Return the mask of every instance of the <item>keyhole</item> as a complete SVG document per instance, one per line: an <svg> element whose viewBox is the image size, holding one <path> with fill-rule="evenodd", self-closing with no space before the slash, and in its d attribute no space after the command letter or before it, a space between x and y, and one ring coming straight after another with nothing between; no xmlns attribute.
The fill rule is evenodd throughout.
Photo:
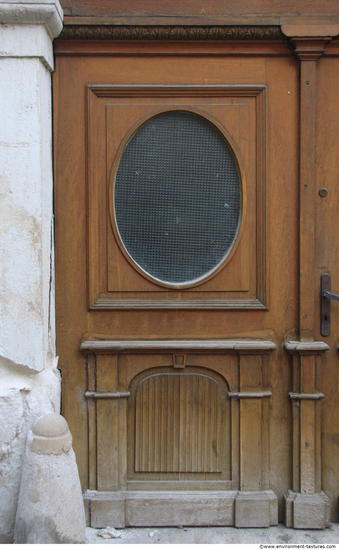
<svg viewBox="0 0 339 550"><path fill-rule="evenodd" d="M324 318L325 320L326 322L328 320L328 316L326 314Z"/></svg>

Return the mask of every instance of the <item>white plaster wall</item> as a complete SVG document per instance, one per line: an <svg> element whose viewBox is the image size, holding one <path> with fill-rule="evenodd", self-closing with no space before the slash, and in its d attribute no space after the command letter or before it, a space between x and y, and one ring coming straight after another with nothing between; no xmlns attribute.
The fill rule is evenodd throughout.
<svg viewBox="0 0 339 550"><path fill-rule="evenodd" d="M0 355L36 371L44 370L47 356L49 323L50 249L52 220L51 183L51 160L50 99L43 98L43 88L49 90L50 74L39 59L0 58L0 120L5 121L0 127L0 187L1 191L0 210L0 234L1 250L0 273L1 294L0 311ZM39 122L45 119L43 126Z"/></svg>
<svg viewBox="0 0 339 550"><path fill-rule="evenodd" d="M59 1L35 2L5 2L0 1L0 233L0 488L0 543L12 541L25 444L27 432L38 417L49 412L60 412L60 379L55 352L53 237L52 129L51 112L51 71L53 67L52 38L62 30Z"/></svg>

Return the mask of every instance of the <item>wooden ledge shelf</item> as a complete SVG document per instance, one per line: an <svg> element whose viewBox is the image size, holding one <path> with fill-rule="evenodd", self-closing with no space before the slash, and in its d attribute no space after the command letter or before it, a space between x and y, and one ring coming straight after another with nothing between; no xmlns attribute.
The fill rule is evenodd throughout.
<svg viewBox="0 0 339 550"><path fill-rule="evenodd" d="M254 399L260 398L271 397L273 392L269 391L263 391L261 392L228 392L228 397L235 398L235 399L244 398L249 399L253 398Z"/></svg>
<svg viewBox="0 0 339 550"><path fill-rule="evenodd" d="M122 351L161 350L193 350L195 351L200 350L213 351L211 350L258 351L270 351L276 349L276 345L273 341L251 340L125 340L90 340L88 341L83 341L80 346L80 350L97 351L113 351L118 352Z"/></svg>
<svg viewBox="0 0 339 550"><path fill-rule="evenodd" d="M132 310L136 309L149 310L177 309L182 310L197 310L201 309L216 310L234 309L239 310L253 309L256 310L267 310L267 306L259 300L255 298L249 299L242 298L224 299L209 299L205 298L195 299L156 298L144 299L130 298L132 299L122 298L116 299L104 297L99 297L90 309L93 310Z"/></svg>
<svg viewBox="0 0 339 550"><path fill-rule="evenodd" d="M324 398L326 396L322 393L296 393L290 392L289 394L291 399L304 400L319 400Z"/></svg>
<svg viewBox="0 0 339 550"><path fill-rule="evenodd" d="M126 398L130 396L130 392L93 392L89 391L85 392L85 398L104 399L113 399Z"/></svg>
<svg viewBox="0 0 339 550"><path fill-rule="evenodd" d="M306 342L291 341L284 344L285 349L291 353L301 353L301 354L310 352L313 353L322 353L330 349L329 345L322 341Z"/></svg>

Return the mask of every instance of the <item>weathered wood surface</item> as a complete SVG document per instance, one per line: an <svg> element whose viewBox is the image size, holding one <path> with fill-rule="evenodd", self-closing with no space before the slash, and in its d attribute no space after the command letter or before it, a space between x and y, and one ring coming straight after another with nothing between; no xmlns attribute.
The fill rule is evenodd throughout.
<svg viewBox="0 0 339 550"><path fill-rule="evenodd" d="M188 375L184 374L161 374L150 376L139 383L136 396L135 457L135 472L220 472L220 449L222 434L222 389L216 381L209 377L193 374Z"/></svg>
<svg viewBox="0 0 339 550"><path fill-rule="evenodd" d="M126 457L131 451L130 418L127 404L132 397L117 399L85 399L85 392L108 393L127 392L131 380L149 368L173 369L172 349L182 350L182 340L189 341L187 350L193 353L192 342L203 345L194 357L187 353L186 368L209 369L232 381L230 391L239 393L272 392L272 398L231 399L230 428L233 440L229 453L232 475L222 480L237 488L242 475L240 465L241 450L251 446L250 430L254 419L262 419L261 426L254 431L261 434L261 454L256 452L255 483L273 486L280 499L288 486L292 487L292 416L289 392L303 393L292 385L290 355L282 348L285 340L298 341L298 264L298 179L299 115L298 64L287 41L237 44L189 43L120 43L110 44L78 41L76 45L60 40L56 48L56 72L54 78L55 180L58 352L63 373L63 410L74 436L74 445L84 489L88 486L87 406L91 406L90 423L92 432L99 421L98 450L90 436L90 469L97 452L103 470L97 476L101 488L139 482L126 472ZM246 173L256 183L264 172L257 172L259 158L266 175L267 185L261 195L252 195L248 201L249 225L261 218L261 229L267 236L265 276L262 281L267 290L267 309L255 309L203 309L89 309L96 299L106 300L106 296L89 295L88 275L97 289L107 289L107 271L100 269L107 256L109 224L101 234L103 220L88 218L86 181L96 173L97 191L91 197L106 215L108 190L106 154L105 113L106 100L97 96L90 111L86 102L86 85L106 86L161 85L196 85L267 86L265 107L257 104L257 115L263 118L259 135L250 125L250 137L231 115L228 124L232 129L232 139L241 141ZM332 111L330 120L320 99L316 105L318 126L322 141L318 153L326 159L325 165L317 164L318 180L335 181L335 160L338 154L333 136L337 136L336 96L330 76L332 63L337 63L335 47L331 45L331 56L321 59L321 74L317 76L321 91ZM250 342L247 352L255 356L270 351L269 377L252 380L251 370L257 361L248 360L248 384L240 388L238 349L225 347L221 355L212 346L210 354L204 346L207 340ZM97 347L98 356L106 351L104 340L115 342L109 353L119 352L118 375L114 373L114 363L101 367L102 379L98 386L88 387L84 355L79 349L82 338ZM333 407L325 403L336 381L335 358L333 354L325 378L324 399L325 419L324 447L329 455L324 457L330 472L336 454L335 432L339 424ZM339 204L316 198L317 227L330 234ZM316 267L336 263L338 251L333 235L326 246L315 236ZM97 262L88 266L88 230L90 226L93 235L100 235ZM252 246L256 247L262 240L256 230L247 234L247 244L242 253L242 261ZM118 456L119 471L118 480L103 459L104 453ZM249 207L258 198L268 204L265 216ZM267 132L265 161L258 145L263 131ZM250 264L250 283L257 277L261 266L254 262ZM115 450L112 435L104 441L105 428L119 437L119 449ZM97 142L94 156L87 140L89 129ZM256 406L255 414L240 415L246 404ZM162 341L163 349L147 349L148 341ZM174 483L175 480L153 479L149 475L149 483ZM327 477L326 486L335 502L335 490ZM126 342L138 342L139 349L126 350ZM177 482L206 483L210 480L182 479ZM166 356L166 341L176 341ZM88 127L86 122L89 111L95 114ZM318 306L317 285L315 281L315 311ZM95 101L102 102L101 110L94 110ZM315 320L315 339L321 340ZM273 342L277 349L266 348L267 342ZM157 357L151 365L149 357L154 353ZM258 342L266 342L265 346L257 349ZM252 144L258 157L251 153ZM334 394L329 403L336 403ZM144 348L145 357L138 355Z"/></svg>
<svg viewBox="0 0 339 550"><path fill-rule="evenodd" d="M129 22L137 24L139 20L150 23L160 21L163 25L167 21L176 22L182 25L196 22L201 25L210 23L215 25L219 23L248 25L259 24L271 24L305 22L333 24L339 17L339 10L336 0L330 0L320 2L315 0L302 0L302 11L298 6L298 2L291 0L283 0L278 3L274 3L270 0L240 0L236 3L229 0L212 0L207 4L201 0L187 1L181 1L179 10L177 5L167 0L163 0L160 5L156 0L147 0L141 4L136 0L120 0L113 3L108 0L61 0L67 23L70 19L73 24L80 18L86 18L86 22L106 24L113 19L123 24Z"/></svg>
<svg viewBox="0 0 339 550"><path fill-rule="evenodd" d="M276 344L271 341L247 340L130 340L122 341L100 340L85 341L80 344L81 350L105 351L109 350L117 352L125 350L135 350L139 351L148 350L178 350L182 349L189 350L214 350L218 351L223 350L250 350L267 351L276 349Z"/></svg>

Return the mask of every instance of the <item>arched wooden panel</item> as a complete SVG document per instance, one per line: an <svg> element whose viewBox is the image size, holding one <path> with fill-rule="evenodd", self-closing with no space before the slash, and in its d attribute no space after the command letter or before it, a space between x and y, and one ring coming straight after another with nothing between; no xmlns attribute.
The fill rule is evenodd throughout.
<svg viewBox="0 0 339 550"><path fill-rule="evenodd" d="M173 473L177 472L196 473L215 473L220 472L222 404L222 389L216 380L206 375L190 373L171 374L159 373L147 377L140 381L136 391L135 410L135 472L152 472Z"/></svg>

